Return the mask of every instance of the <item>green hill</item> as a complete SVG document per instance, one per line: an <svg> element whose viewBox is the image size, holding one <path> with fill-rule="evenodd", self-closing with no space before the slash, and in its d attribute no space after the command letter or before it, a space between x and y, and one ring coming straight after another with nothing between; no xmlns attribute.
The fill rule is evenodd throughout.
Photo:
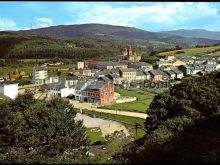
<svg viewBox="0 0 220 165"><path fill-rule="evenodd" d="M111 40L109 39L116 40L134 42L142 42L146 43L154 41L155 42L162 42L173 45L178 45L182 47L187 47L195 45L200 45L211 44L220 43L220 38L218 41L205 38L189 38L181 36L170 34L155 32L151 32L131 27L117 26L108 25L104 24L82 24L78 25L64 25L54 26L43 28L28 30L23 30L18 32L21 33L30 35L40 35L54 37L68 38L71 39L75 38L84 37L88 38L93 37L102 39L107 40Z"/></svg>

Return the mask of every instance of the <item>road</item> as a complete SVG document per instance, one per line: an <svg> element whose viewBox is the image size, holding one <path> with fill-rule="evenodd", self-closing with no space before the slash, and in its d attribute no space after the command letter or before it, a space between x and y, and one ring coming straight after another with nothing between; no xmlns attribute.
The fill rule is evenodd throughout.
<svg viewBox="0 0 220 165"><path fill-rule="evenodd" d="M134 112L122 111L116 110L102 109L94 107L91 103L80 103L79 101L73 100L69 100L72 105L76 108L81 109L93 110L94 111L106 113L121 115L135 117L139 118L146 119L147 115L148 114Z"/></svg>

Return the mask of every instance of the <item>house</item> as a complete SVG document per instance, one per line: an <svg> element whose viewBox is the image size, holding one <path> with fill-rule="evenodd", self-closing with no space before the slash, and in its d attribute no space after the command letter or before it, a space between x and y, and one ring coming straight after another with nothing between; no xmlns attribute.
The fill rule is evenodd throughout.
<svg viewBox="0 0 220 165"><path fill-rule="evenodd" d="M172 67L173 65L173 61L163 61L161 60L156 62L156 67L159 68L162 66Z"/></svg>
<svg viewBox="0 0 220 165"><path fill-rule="evenodd" d="M58 77L49 77L48 81L46 82L49 83L55 83L59 82L60 78Z"/></svg>
<svg viewBox="0 0 220 165"><path fill-rule="evenodd" d="M78 61L76 67L77 70L82 69L84 69L85 65L86 64L82 61Z"/></svg>
<svg viewBox="0 0 220 165"><path fill-rule="evenodd" d="M125 78L123 79L129 82L137 80L136 79L137 72L136 69L130 68L121 68L119 71L120 76L123 78Z"/></svg>
<svg viewBox="0 0 220 165"><path fill-rule="evenodd" d="M203 64L208 65L217 65L217 61L212 59L210 60L208 60Z"/></svg>
<svg viewBox="0 0 220 165"><path fill-rule="evenodd" d="M155 81L159 81L163 80L163 74L158 68L157 70L153 69L155 70L150 70L149 72L151 75L151 79Z"/></svg>
<svg viewBox="0 0 220 165"><path fill-rule="evenodd" d="M99 69L91 69L91 75L92 77L96 75L95 74L99 72Z"/></svg>
<svg viewBox="0 0 220 165"><path fill-rule="evenodd" d="M205 64L204 71L207 72L212 72L216 70L216 65L214 64L207 64L206 66Z"/></svg>
<svg viewBox="0 0 220 165"><path fill-rule="evenodd" d="M144 71L144 73L146 76L146 80L150 80L151 79L151 75L148 71Z"/></svg>
<svg viewBox="0 0 220 165"><path fill-rule="evenodd" d="M110 62L106 61L103 61L99 62L93 65L93 68L98 69L112 69L123 68L127 68L127 64L122 63L118 62L108 61Z"/></svg>
<svg viewBox="0 0 220 165"><path fill-rule="evenodd" d="M88 93L85 91L84 91L87 86L92 82L90 81L85 80L82 80L78 81L75 87L75 95L74 95L76 100L83 101L87 100L86 99L84 99L88 97Z"/></svg>
<svg viewBox="0 0 220 165"><path fill-rule="evenodd" d="M108 74L107 77L112 80L113 84L117 85L118 84L122 84L123 78L121 77L117 74Z"/></svg>
<svg viewBox="0 0 220 165"><path fill-rule="evenodd" d="M13 72L9 72L9 80L12 81L13 81L19 78L20 76L18 69L17 69Z"/></svg>
<svg viewBox="0 0 220 165"><path fill-rule="evenodd" d="M217 64L216 66L216 70L219 70L220 68L220 64Z"/></svg>
<svg viewBox="0 0 220 165"><path fill-rule="evenodd" d="M174 70L170 70L175 73L176 76L174 77L177 79L182 79L183 77L183 72L178 69L172 69Z"/></svg>
<svg viewBox="0 0 220 165"><path fill-rule="evenodd" d="M75 99L78 100L87 102L99 105L106 105L111 103L112 101L113 103L114 95L114 87L112 83L111 82L107 82L95 80L92 80L88 81L79 81L76 86L75 89Z"/></svg>
<svg viewBox="0 0 220 165"><path fill-rule="evenodd" d="M137 70L136 77L136 81L143 81L147 79L147 78L146 74L142 73L144 72L140 70Z"/></svg>
<svg viewBox="0 0 220 165"><path fill-rule="evenodd" d="M48 75L48 70L46 66L41 66L39 67L34 67L32 71L32 76L31 83L36 84L45 84L47 83Z"/></svg>
<svg viewBox="0 0 220 165"><path fill-rule="evenodd" d="M144 69L142 70L148 71L153 69L153 66L151 64L144 62L137 62L133 63L130 63L129 66L131 68L140 69Z"/></svg>
<svg viewBox="0 0 220 165"><path fill-rule="evenodd" d="M189 57L183 57L179 58L179 60L187 64L193 64L194 63L194 59Z"/></svg>
<svg viewBox="0 0 220 165"><path fill-rule="evenodd" d="M9 75L7 74L0 74L0 80L9 80Z"/></svg>
<svg viewBox="0 0 220 165"><path fill-rule="evenodd" d="M170 61L174 60L175 59L177 58L174 56L167 56L166 55L165 60Z"/></svg>
<svg viewBox="0 0 220 165"><path fill-rule="evenodd" d="M111 69L110 72L110 74L115 74L119 76L120 76L119 71L119 69Z"/></svg>
<svg viewBox="0 0 220 165"><path fill-rule="evenodd" d="M176 74L171 70L168 70L163 72L167 73L170 79L175 79L176 78Z"/></svg>
<svg viewBox="0 0 220 165"><path fill-rule="evenodd" d="M15 99L18 95L18 83L16 83L9 81L2 80L0 83L0 95L3 95L8 97L12 99Z"/></svg>
<svg viewBox="0 0 220 165"><path fill-rule="evenodd" d="M200 57L196 58L194 61L194 64L200 65L205 63L206 61L206 59L202 58L198 58Z"/></svg>
<svg viewBox="0 0 220 165"><path fill-rule="evenodd" d="M97 80L108 83L108 82L112 82L112 80L106 76L102 76L102 77L97 78Z"/></svg>
<svg viewBox="0 0 220 165"><path fill-rule="evenodd" d="M193 68L187 65L181 65L177 67L179 68L178 69L183 72L184 77L185 76L193 74Z"/></svg>
<svg viewBox="0 0 220 165"><path fill-rule="evenodd" d="M177 67L181 65L185 65L186 63L186 62L179 60L175 60L172 65L175 67Z"/></svg>
<svg viewBox="0 0 220 165"><path fill-rule="evenodd" d="M167 72L162 71L162 74L163 80L169 80L170 78L169 74L167 74Z"/></svg>
<svg viewBox="0 0 220 165"><path fill-rule="evenodd" d="M190 66L192 71L192 75L194 75L198 73L203 71L204 69L204 65L193 64L191 65Z"/></svg>
<svg viewBox="0 0 220 165"><path fill-rule="evenodd" d="M65 76L64 80L65 78L64 82L65 80L65 86L71 86L76 85L78 81L78 77L76 76Z"/></svg>
<svg viewBox="0 0 220 165"><path fill-rule="evenodd" d="M51 97L58 96L63 97L67 97L71 95L74 95L75 94L75 90L74 88L70 88L67 86L66 86L64 81L62 80L61 80L58 82L52 83L48 85L48 95Z"/></svg>
<svg viewBox="0 0 220 165"><path fill-rule="evenodd" d="M107 105L113 102L114 100L114 85L110 82L105 83L107 82L97 81L95 81L90 84L89 84L85 90L88 92L88 102L91 103L99 105Z"/></svg>
<svg viewBox="0 0 220 165"><path fill-rule="evenodd" d="M81 69L80 68L79 73L86 76L92 76L92 72L91 69Z"/></svg>

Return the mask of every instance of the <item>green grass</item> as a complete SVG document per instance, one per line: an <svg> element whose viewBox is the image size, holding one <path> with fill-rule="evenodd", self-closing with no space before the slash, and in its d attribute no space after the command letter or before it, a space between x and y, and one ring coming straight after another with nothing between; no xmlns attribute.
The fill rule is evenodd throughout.
<svg viewBox="0 0 220 165"><path fill-rule="evenodd" d="M216 57L220 57L220 51L214 53L212 53L211 56Z"/></svg>
<svg viewBox="0 0 220 165"><path fill-rule="evenodd" d="M105 138L104 140L104 137L101 136L101 132L95 132L91 130L94 128L87 128L86 133L87 131L87 135L91 145L99 141L104 142Z"/></svg>
<svg viewBox="0 0 220 165"><path fill-rule="evenodd" d="M175 54L178 50L171 51L167 52L159 53L158 56L162 56L173 55L177 57L191 56L195 56L200 55L208 54L212 51L219 49L220 49L220 46L211 46L213 47L199 48L191 48L181 49L181 51L185 51L183 52L185 53Z"/></svg>
<svg viewBox="0 0 220 165"><path fill-rule="evenodd" d="M102 108L118 110L130 111L135 112L146 113L146 111L148 108L155 95L156 94L148 91L138 90L130 90L120 89L116 89L116 92L120 94L122 95L120 96L127 96L136 97L137 99L136 101L124 103L120 103L106 106L102 107Z"/></svg>

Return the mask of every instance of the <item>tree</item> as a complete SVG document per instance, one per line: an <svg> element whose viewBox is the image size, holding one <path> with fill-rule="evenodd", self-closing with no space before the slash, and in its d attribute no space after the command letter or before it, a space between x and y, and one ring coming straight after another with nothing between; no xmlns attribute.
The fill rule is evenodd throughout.
<svg viewBox="0 0 220 165"><path fill-rule="evenodd" d="M200 77L190 77L182 80L182 82L171 87L169 91L155 96L147 111L148 116L145 122L146 134L142 140L143 142L137 145L133 145L137 142L132 143L129 147L125 148L121 154L118 154L116 159L121 163L127 162L128 163L220 163L220 158L219 145L220 131L218 123L220 122L220 72L217 71Z"/></svg>
<svg viewBox="0 0 220 165"><path fill-rule="evenodd" d="M36 163L43 162L47 163L51 161L56 163L57 158L66 155L66 152L76 158L70 160L73 162L77 160L77 155L74 156L73 149L79 149L84 146L88 145L85 127L83 126L82 121L76 121L74 120L76 113L73 107L67 101L60 98L56 98L50 101L51 102L46 102L34 99L32 93L27 93L27 94L19 96L15 100L7 101L0 101L0 115L1 119L0 124L0 143L1 147L0 156L0 162L3 163L5 162L10 163ZM85 154L84 150L81 154Z"/></svg>

